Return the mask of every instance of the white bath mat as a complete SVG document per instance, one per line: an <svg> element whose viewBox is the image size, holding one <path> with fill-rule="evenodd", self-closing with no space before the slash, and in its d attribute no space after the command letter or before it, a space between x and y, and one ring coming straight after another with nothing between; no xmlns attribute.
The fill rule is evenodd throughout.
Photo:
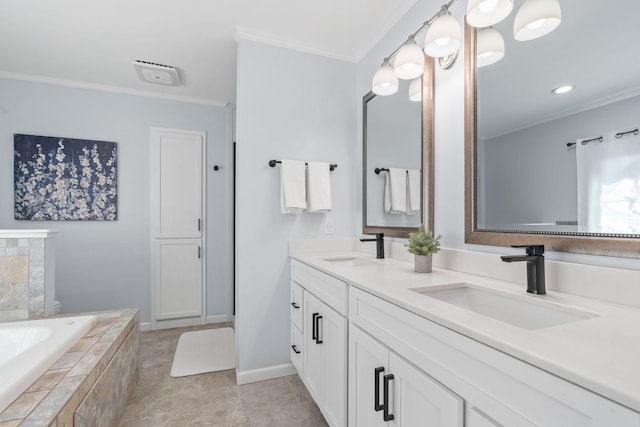
<svg viewBox="0 0 640 427"><path fill-rule="evenodd" d="M173 377L179 377L211 372L231 369L235 368L235 344L234 331L231 327L188 332L182 334L179 339L170 374Z"/></svg>

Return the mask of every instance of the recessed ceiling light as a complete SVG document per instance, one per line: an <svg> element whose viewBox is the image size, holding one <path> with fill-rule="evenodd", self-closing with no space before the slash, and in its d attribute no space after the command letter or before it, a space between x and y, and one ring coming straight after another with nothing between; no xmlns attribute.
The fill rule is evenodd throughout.
<svg viewBox="0 0 640 427"><path fill-rule="evenodd" d="M572 91L574 88L574 86L570 85L565 85L556 88L551 91L551 93L556 94L563 94Z"/></svg>

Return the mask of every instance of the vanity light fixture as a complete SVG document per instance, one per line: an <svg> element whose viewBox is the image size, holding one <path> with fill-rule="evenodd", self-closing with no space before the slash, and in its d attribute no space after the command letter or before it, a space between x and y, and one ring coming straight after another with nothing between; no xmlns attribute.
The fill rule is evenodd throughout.
<svg viewBox="0 0 640 427"><path fill-rule="evenodd" d="M477 67L481 67L493 64L502 59L505 54L505 44L502 35L496 30L492 28L484 28L486 29L479 30L477 34Z"/></svg>
<svg viewBox="0 0 640 427"><path fill-rule="evenodd" d="M505 19L511 12L514 6L514 0L469 0L467 7L467 23L472 26L477 28L488 27L498 23Z"/></svg>
<svg viewBox="0 0 640 427"><path fill-rule="evenodd" d="M394 72L394 70L389 61L389 58L385 58L381 67L376 72L373 79L372 90L375 94L383 96L391 95L397 92L399 83L397 77Z"/></svg>
<svg viewBox="0 0 640 427"><path fill-rule="evenodd" d="M448 0L435 15L409 36L407 41L397 48L385 58L382 65L375 73L372 84L372 92L378 95L392 95L398 90L398 78L407 79L419 78L424 71L424 54L435 57L449 59L439 62L444 69L449 69L455 60L462 38L462 29L457 19L450 14L449 9L457 0ZM426 35L424 53L415 42L415 37L424 30L428 30ZM389 61L395 57L393 68Z"/></svg>
<svg viewBox="0 0 640 427"><path fill-rule="evenodd" d="M409 100L413 102L421 102L422 98L422 77L417 77L411 81L409 86L408 93Z"/></svg>
<svg viewBox="0 0 640 427"><path fill-rule="evenodd" d="M394 73L399 79L410 80L415 78L421 76L424 70L424 66L425 60L423 51L416 43L412 34L398 52L395 58L394 65Z"/></svg>
<svg viewBox="0 0 640 427"><path fill-rule="evenodd" d="M556 88L551 91L552 94L562 94L567 93L573 90L574 90L575 87L572 85L564 85Z"/></svg>
<svg viewBox="0 0 640 427"><path fill-rule="evenodd" d="M561 22L561 9L558 0L524 0L515 17L514 24L514 38L519 41L526 41L536 39L549 33L559 26Z"/></svg>
<svg viewBox="0 0 640 427"><path fill-rule="evenodd" d="M426 34L424 52L431 57L445 57L457 52L461 45L462 31L460 24L456 18L450 14L447 6L442 6L441 13L429 27Z"/></svg>

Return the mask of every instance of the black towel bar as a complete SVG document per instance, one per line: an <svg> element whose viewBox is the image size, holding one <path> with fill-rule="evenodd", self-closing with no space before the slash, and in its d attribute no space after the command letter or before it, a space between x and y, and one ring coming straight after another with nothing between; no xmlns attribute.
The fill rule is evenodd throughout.
<svg viewBox="0 0 640 427"><path fill-rule="evenodd" d="M274 167L277 165L275 164L280 164L283 162L276 160L270 160L268 163L270 167ZM334 171L338 166L337 164L330 164L329 167L330 171ZM309 164L305 162L305 166Z"/></svg>

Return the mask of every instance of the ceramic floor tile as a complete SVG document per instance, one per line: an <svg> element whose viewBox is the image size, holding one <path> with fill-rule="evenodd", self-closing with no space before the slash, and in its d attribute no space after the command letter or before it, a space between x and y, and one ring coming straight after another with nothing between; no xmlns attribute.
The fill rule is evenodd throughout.
<svg viewBox="0 0 640 427"><path fill-rule="evenodd" d="M230 323L140 333L141 355L140 380L129 399L125 412L119 424L120 427L257 427L261 426L276 427L327 427L326 423L298 375L237 386L234 370L216 372L177 378L171 378L169 374L179 336L185 332L213 327L229 327Z"/></svg>
<svg viewBox="0 0 640 427"><path fill-rule="evenodd" d="M308 402L313 400L306 387L298 375L293 375L285 377L298 401L300 403L304 402Z"/></svg>
<svg viewBox="0 0 640 427"><path fill-rule="evenodd" d="M274 408L288 406L299 402L285 378L279 378L259 382L242 385L238 387L241 401L244 409L249 416L253 412Z"/></svg>

